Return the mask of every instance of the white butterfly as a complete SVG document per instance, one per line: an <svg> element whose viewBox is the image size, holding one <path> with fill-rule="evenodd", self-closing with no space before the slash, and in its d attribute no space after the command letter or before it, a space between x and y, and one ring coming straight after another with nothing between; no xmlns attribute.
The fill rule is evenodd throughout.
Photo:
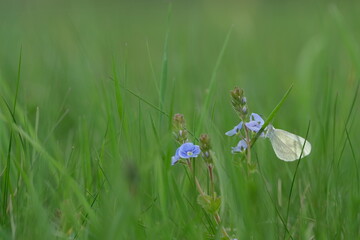
<svg viewBox="0 0 360 240"><path fill-rule="evenodd" d="M269 138L271 142L273 149L275 153L278 158L284 161L294 161L299 159L301 154L301 158L305 157L311 153L311 145L308 141L301 137L296 135L280 129L275 129L271 124L267 128L267 132L265 136ZM305 142L305 147L304 145Z"/></svg>

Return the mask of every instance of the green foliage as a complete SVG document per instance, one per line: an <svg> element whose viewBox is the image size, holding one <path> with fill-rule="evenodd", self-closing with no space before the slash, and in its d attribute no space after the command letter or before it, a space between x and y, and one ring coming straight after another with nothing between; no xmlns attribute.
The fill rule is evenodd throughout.
<svg viewBox="0 0 360 240"><path fill-rule="evenodd" d="M198 204L201 205L201 206L207 213L212 215L217 213L221 205L221 198L216 196L214 197L207 195L199 195L197 199Z"/></svg>
<svg viewBox="0 0 360 240"><path fill-rule="evenodd" d="M223 235L211 214L218 211L222 226L236 239L358 239L360 235L360 198L359 151L357 144L360 140L359 96L360 62L359 2L316 2L232 1L227 4L217 1L196 2L182 1L173 2L171 8L167 2L141 1L0 1L0 221L0 239L204 239L204 232L209 239L220 239ZM301 136L307 136L313 147L310 155L299 162L286 163L277 159L267 139L258 138L252 148L250 174L242 166L241 156L229 153L239 140L223 135L240 121L233 109L228 92L236 86L243 88L246 93L248 110L261 114L268 123ZM198 144L199 133L208 133L211 138L211 161L214 166L216 190L221 198L198 196L192 172L185 172L183 164L169 165L177 147L171 132L171 117L176 113L185 114L188 128L187 137ZM197 157L193 170L206 193L211 186L203 161ZM282 98L291 85L291 91Z"/></svg>

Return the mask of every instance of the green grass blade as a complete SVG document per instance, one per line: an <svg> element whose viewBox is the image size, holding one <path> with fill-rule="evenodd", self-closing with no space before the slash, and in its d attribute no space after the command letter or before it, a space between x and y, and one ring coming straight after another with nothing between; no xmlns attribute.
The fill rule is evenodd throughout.
<svg viewBox="0 0 360 240"><path fill-rule="evenodd" d="M118 75L116 69L116 65L114 57L113 59L113 76L115 92L116 101L117 107L117 111L120 121L123 121L124 115L123 117L124 111L123 105L122 94L120 88L120 82L118 78Z"/></svg>
<svg viewBox="0 0 360 240"><path fill-rule="evenodd" d="M257 157L258 169L260 174L263 182L264 183L264 187L271 201L272 205L273 205L277 215L282 223L285 229L285 230L289 235L290 239L294 239L292 235L291 234L290 230L288 229L287 224L276 205L276 204L267 186L268 184L266 179L261 169L260 164Z"/></svg>
<svg viewBox="0 0 360 240"><path fill-rule="evenodd" d="M207 114L208 109L209 111L210 101L211 97L213 97L216 85L216 79L217 73L221 63L226 49L232 32L233 27L231 27L227 34L224 42L218 57L214 68L212 72L209 85L207 89L208 89L202 109L197 129L197 131L200 131L203 124L204 119ZM196 132L196 135L198 135L198 132Z"/></svg>
<svg viewBox="0 0 360 240"><path fill-rule="evenodd" d="M310 129L310 125L311 123L309 120L309 122L305 138L305 141L302 147L301 153L297 163L293 177L291 184L291 185L288 198L287 211L285 221L286 225L288 224L288 220L290 207L291 198L295 181L295 180L298 170L301 160L304 148L307 141ZM285 232L283 240L284 239L286 238L286 232Z"/></svg>
<svg viewBox="0 0 360 240"><path fill-rule="evenodd" d="M348 142L349 142L350 147L352 155L354 162L356 172L357 186L357 192L359 195L360 187L360 181L359 170L357 161L356 156L353 145L351 140L347 129L345 129L346 134Z"/></svg>
<svg viewBox="0 0 360 240"><path fill-rule="evenodd" d="M18 66L17 80L16 85L16 90L14 98L13 111L12 111L15 116L16 107L18 96L20 81L21 72L22 56L22 48L21 46L20 51Z"/></svg>
<svg viewBox="0 0 360 240"><path fill-rule="evenodd" d="M265 129L270 123L273 119L281 107L282 106L289 95L293 87L293 84L291 84L291 85L280 101L270 114L269 116L264 123L262 127L250 142L250 147L252 147Z"/></svg>
<svg viewBox="0 0 360 240"><path fill-rule="evenodd" d="M13 132L11 129L10 133L8 149L7 153L7 157L4 175L3 194L3 205L2 203L3 211L3 221L5 221L6 212L8 205L8 199L10 186L10 171L11 163L10 158L11 160L11 154L13 138ZM14 98L14 102L12 112L10 111L11 114L13 118L14 123L15 121L15 114L18 96L20 81L21 70L22 56L22 48L21 46L20 51L18 66L18 69L16 85L16 89ZM8 107L9 107L7 103L5 102Z"/></svg>
<svg viewBox="0 0 360 240"><path fill-rule="evenodd" d="M159 104L160 110L164 111L164 104L166 93L168 77L168 48L169 36L170 28L171 8L171 3L169 6L167 23L168 25L167 30L165 36L164 48L163 50L162 69L159 87L160 86ZM162 114L159 114L159 129L161 129L162 119Z"/></svg>
<svg viewBox="0 0 360 240"><path fill-rule="evenodd" d="M167 117L169 117L169 114L164 111L159 107L156 106L147 100L142 97L131 90L126 88L123 86L124 89L144 103L156 110L160 113L166 116Z"/></svg>
<svg viewBox="0 0 360 240"><path fill-rule="evenodd" d="M353 112L355 106L359 91L360 83L360 82L359 80L355 91L355 92L351 106L345 123L345 127L346 129L350 120L350 118Z"/></svg>
<svg viewBox="0 0 360 240"><path fill-rule="evenodd" d="M157 77L155 72L153 63L151 54L150 49L149 43L150 42L146 41L147 53L148 53L149 63L151 71L153 78L153 80L157 93L160 94L160 90L157 82Z"/></svg>

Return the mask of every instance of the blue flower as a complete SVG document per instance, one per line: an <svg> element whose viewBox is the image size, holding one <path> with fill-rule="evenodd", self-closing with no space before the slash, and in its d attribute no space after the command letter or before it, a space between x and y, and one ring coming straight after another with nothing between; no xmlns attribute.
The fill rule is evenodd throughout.
<svg viewBox="0 0 360 240"><path fill-rule="evenodd" d="M245 126L250 130L256 133L260 130L264 123L264 120L258 114L254 113L252 113L250 117L250 121L245 123ZM241 122L237 125L231 130L225 133L225 135L230 136L236 135L242 128L243 126L243 122ZM263 137L263 134L262 135Z"/></svg>
<svg viewBox="0 0 360 240"><path fill-rule="evenodd" d="M257 133L260 130L264 123L264 121L258 114L254 113L252 113L250 117L250 121L246 123L245 124L248 129Z"/></svg>
<svg viewBox="0 0 360 240"><path fill-rule="evenodd" d="M176 152L174 156L172 156L171 161L171 165L173 165L180 160L180 158L178 154L180 147L176 150Z"/></svg>
<svg viewBox="0 0 360 240"><path fill-rule="evenodd" d="M199 146L192 143L184 143L177 149L175 154L172 158L171 164L173 165L178 162L181 158L184 159L193 158L197 157L200 153L201 151Z"/></svg>
<svg viewBox="0 0 360 240"><path fill-rule="evenodd" d="M244 122L241 122L237 125L231 130L225 133L225 135L230 136L232 136L236 134L241 130L243 123Z"/></svg>
<svg viewBox="0 0 360 240"><path fill-rule="evenodd" d="M239 142L236 147L232 147L232 152L233 154L238 152L242 152L246 150L247 146L247 144L245 140L244 139L240 141Z"/></svg>

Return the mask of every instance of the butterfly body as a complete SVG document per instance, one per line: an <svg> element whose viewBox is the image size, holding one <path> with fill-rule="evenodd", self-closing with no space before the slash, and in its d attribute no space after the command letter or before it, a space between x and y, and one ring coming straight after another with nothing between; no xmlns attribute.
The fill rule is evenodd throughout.
<svg viewBox="0 0 360 240"><path fill-rule="evenodd" d="M299 159L305 157L310 154L311 150L311 145L308 141L301 137L281 129L275 129L272 125L268 125L266 137L270 139L273 149L275 153L278 158L284 161L294 161Z"/></svg>

